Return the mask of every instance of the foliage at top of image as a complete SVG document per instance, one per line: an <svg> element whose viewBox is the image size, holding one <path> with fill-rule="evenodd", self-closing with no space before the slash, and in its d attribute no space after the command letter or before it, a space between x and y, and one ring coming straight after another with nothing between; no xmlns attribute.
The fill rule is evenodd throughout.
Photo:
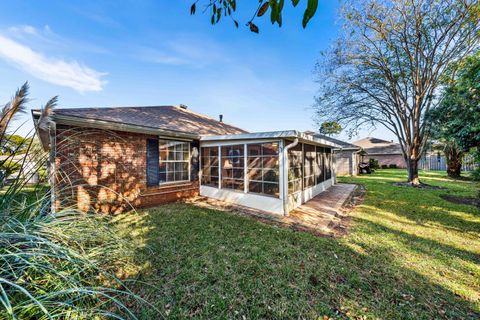
<svg viewBox="0 0 480 320"><path fill-rule="evenodd" d="M207 12L211 17L211 24L214 25L220 22L223 17L230 17L234 24L238 29L239 23L234 17L235 13L237 10L237 0L197 0L191 5L190 12L192 16L196 13L198 4L204 5L203 12ZM258 5L254 11L251 19L245 23L248 26L251 32L259 33L259 27L254 22L255 19L260 18L269 13L271 24L277 24L280 28L283 23L282 12L283 12L285 0L259 0ZM307 25L316 13L318 5L318 0L306 0L307 5L305 9L302 21L303 28L306 28ZM287 0L294 8L299 4L300 0Z"/></svg>

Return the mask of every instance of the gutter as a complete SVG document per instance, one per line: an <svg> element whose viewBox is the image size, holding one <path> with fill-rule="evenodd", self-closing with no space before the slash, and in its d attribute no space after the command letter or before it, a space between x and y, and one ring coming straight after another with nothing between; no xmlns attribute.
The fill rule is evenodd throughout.
<svg viewBox="0 0 480 320"><path fill-rule="evenodd" d="M298 145L300 139L296 138L295 139L292 143L291 143L283 148L282 157L283 167L283 180L282 182L283 186L282 191L282 196L283 206L284 216L288 216L289 215L288 204L288 156L288 150Z"/></svg>
<svg viewBox="0 0 480 320"><path fill-rule="evenodd" d="M137 125L134 125L117 122L92 119L78 117L72 116L57 115L53 114L52 119L57 124L68 125L101 129L105 129L138 133L153 135L161 135L165 136L182 138L187 139L199 139L199 135L187 133L179 131L174 131Z"/></svg>

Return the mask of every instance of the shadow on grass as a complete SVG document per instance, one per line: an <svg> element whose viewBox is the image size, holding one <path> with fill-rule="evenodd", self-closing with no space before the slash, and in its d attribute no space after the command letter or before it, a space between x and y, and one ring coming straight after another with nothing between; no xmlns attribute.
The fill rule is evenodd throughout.
<svg viewBox="0 0 480 320"><path fill-rule="evenodd" d="M123 232L132 234L132 241L138 241L138 249L133 259L139 268L133 277L157 287L138 286L135 291L154 303L169 318L197 317L202 318L266 318L270 319L287 318L315 318L326 315L336 318L354 318L364 315L370 318L400 319L441 318L479 318L479 305L457 295L424 275L406 267L396 251L389 249L388 245L380 246L374 239L384 236L394 237L408 248L402 254L420 253L427 259L448 259L443 253L471 261L478 261L476 256L463 250L453 250L433 241L427 241L403 232L355 219L364 231L357 231L352 239L346 238L338 239L322 238L262 224L250 218L241 217L218 211L199 208L184 204L172 204L145 211L137 217L123 216ZM151 310L139 309L142 319L157 317Z"/></svg>
<svg viewBox="0 0 480 320"><path fill-rule="evenodd" d="M468 232L478 234L480 231L480 209L466 204L456 204L446 201L441 197L446 193L451 195L466 196L472 196L476 194L478 188L480 188L480 183L475 183L449 179L440 172L433 172L431 171L423 172L421 177L426 183L447 188L449 190L438 190L420 189L396 186L391 184L391 181L402 181L406 175L405 170L393 169L381 171L369 176L361 176L357 178L351 178L341 179L350 182L363 183L371 196L366 203L370 204L378 210L389 212L399 217L403 217L420 225L430 223L447 228L453 231Z"/></svg>

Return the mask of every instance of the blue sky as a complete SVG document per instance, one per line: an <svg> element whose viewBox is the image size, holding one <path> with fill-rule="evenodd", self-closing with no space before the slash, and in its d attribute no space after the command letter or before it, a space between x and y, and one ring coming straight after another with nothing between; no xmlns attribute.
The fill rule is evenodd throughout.
<svg viewBox="0 0 480 320"><path fill-rule="evenodd" d="M321 1L316 15L305 30L301 26L304 0L295 9L288 3L285 7L283 28L273 27L267 19L257 19L261 34L253 34L242 24L237 30L229 19L211 27L208 15L202 15L200 6L196 16L190 16L189 11L192 0L162 1L18 1L0 3L0 101L6 103L17 87L28 80L31 86L31 108L39 108L53 95L60 95L59 107L86 107L185 104L191 109L215 117L223 113L224 120L250 131L263 131L291 129L317 131L312 107L317 86L315 82L314 66L320 52L327 48L338 32L336 20L339 1ZM238 22L248 21L256 1L237 1ZM394 139L385 129L379 129L370 134L382 138ZM32 125L28 122L22 132ZM363 131L361 135L368 135L370 131ZM24 116L22 120L29 121L29 116Z"/></svg>

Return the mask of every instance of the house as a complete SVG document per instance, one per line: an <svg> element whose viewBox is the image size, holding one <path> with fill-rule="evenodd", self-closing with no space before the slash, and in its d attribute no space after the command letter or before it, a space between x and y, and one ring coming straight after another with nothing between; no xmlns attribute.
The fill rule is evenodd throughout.
<svg viewBox="0 0 480 320"><path fill-rule="evenodd" d="M367 137L354 142L353 144L362 148L365 153L364 157L364 161L368 161L370 159L376 159L380 166L385 165L389 166L394 165L399 168L406 168L406 164L401 148L400 144L392 141L383 140L378 138L371 137Z"/></svg>
<svg viewBox="0 0 480 320"><path fill-rule="evenodd" d="M333 143L339 146L339 148L334 149L334 155L335 169L336 175L342 176L345 175L357 175L360 161L360 153L361 149L360 147L350 143L324 135L310 131L306 131L306 133Z"/></svg>
<svg viewBox="0 0 480 320"><path fill-rule="evenodd" d="M200 195L276 214L284 215L334 184L335 179L332 152L338 145L329 141L293 130L269 132L251 133L229 124L192 111L183 106L88 108L55 109L50 117L49 127L39 126L40 110L32 110L34 122L45 149L50 151L50 169L54 174L51 180L54 202L53 208L75 206L82 210L87 210L92 207L99 211L116 213L135 208L147 207Z"/></svg>

